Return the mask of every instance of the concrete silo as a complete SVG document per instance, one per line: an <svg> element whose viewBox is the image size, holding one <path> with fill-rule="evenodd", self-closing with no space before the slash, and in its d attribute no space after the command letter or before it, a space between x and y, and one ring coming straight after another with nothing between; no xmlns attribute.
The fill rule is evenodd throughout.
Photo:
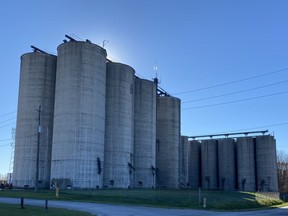
<svg viewBox="0 0 288 216"><path fill-rule="evenodd" d="M177 188L179 187L179 156L180 134L180 99L174 97L166 96L158 96L157 99L156 131L157 131L156 136L157 140L156 153L157 180L156 183L158 187Z"/></svg>
<svg viewBox="0 0 288 216"><path fill-rule="evenodd" d="M236 148L237 154L237 166L238 186L238 190L245 191L255 191L256 189L256 185L255 178L256 180L255 167L255 148L254 139L251 137L238 137L237 140Z"/></svg>
<svg viewBox="0 0 288 216"><path fill-rule="evenodd" d="M218 169L217 144L217 140L211 139L209 140L202 140L201 143L201 164L202 178L201 176L202 182L202 188L205 189L217 189L218 187Z"/></svg>
<svg viewBox="0 0 288 216"><path fill-rule="evenodd" d="M58 45L57 74L56 81L55 102L54 123L52 157L51 184L56 184L61 187L88 188L102 187L102 163L104 159L105 114L106 75L106 50L94 44L87 42L73 41Z"/></svg>
<svg viewBox="0 0 288 216"><path fill-rule="evenodd" d="M181 139L179 151L179 158L180 180L179 178L180 187L184 187L184 188L188 186L189 185L188 182L189 182L188 177L188 137L186 136L181 136Z"/></svg>
<svg viewBox="0 0 288 216"><path fill-rule="evenodd" d="M256 138L256 166L257 186L257 190L260 191L278 191L277 165L276 148L276 142L273 136L268 135L258 136Z"/></svg>
<svg viewBox="0 0 288 216"><path fill-rule="evenodd" d="M226 138L224 139L219 139L218 142L218 158L219 176L218 180L219 184L219 188L223 190L227 190L231 191L236 189L236 173L235 169L236 164L235 157L235 143L234 139L230 138Z"/></svg>
<svg viewBox="0 0 288 216"><path fill-rule="evenodd" d="M34 187L35 185L36 177L37 155L39 155L38 177L38 187L48 187L50 180L50 167L52 139L55 86L56 64L57 61L56 56L44 53L45 52L35 52L31 53L28 53L21 56L21 64L19 90L18 105L16 135L14 160L13 181L13 185L17 187ZM39 134L39 147L37 144L37 137ZM39 154L37 152L37 147L39 150ZM40 122L41 127L38 126ZM41 105L41 111L39 109Z"/></svg>
<svg viewBox="0 0 288 216"><path fill-rule="evenodd" d="M155 187L156 171L156 92L156 83L151 81L137 78L135 79L134 100L134 164L135 170L134 183L134 187L153 188Z"/></svg>
<svg viewBox="0 0 288 216"><path fill-rule="evenodd" d="M133 177L135 169L134 164L133 146L134 144L134 76L135 72L133 68L127 65L117 63L107 62L106 103L106 114L105 137L104 175L104 186L109 186L117 188L127 188L133 186Z"/></svg>
<svg viewBox="0 0 288 216"><path fill-rule="evenodd" d="M201 174L200 170L201 166L200 149L200 142L195 140L191 140L193 141L189 141L188 146L188 164L189 182L189 186L192 188L198 188L200 185L200 180Z"/></svg>

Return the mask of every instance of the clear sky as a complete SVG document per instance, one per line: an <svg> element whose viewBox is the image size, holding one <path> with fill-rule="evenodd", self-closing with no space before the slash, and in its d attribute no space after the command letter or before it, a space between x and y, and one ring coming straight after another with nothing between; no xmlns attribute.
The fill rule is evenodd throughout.
<svg viewBox="0 0 288 216"><path fill-rule="evenodd" d="M288 151L288 80L288 1L284 0L131 0L53 0L46 1L31 0L22 1L10 0L1 3L0 12L1 39L0 58L1 77L0 82L0 174L6 174L9 170L11 151L11 128L15 127L18 95L20 64L20 55L31 51L30 44L55 55L59 46L67 33L79 40L89 39L100 46L104 40L110 41L105 47L110 57L133 67L141 78L151 79L156 76L153 67L157 64L161 87L171 94L182 99L181 131L183 135L198 135L220 133L230 131L236 132L268 129L277 138L277 149Z"/></svg>

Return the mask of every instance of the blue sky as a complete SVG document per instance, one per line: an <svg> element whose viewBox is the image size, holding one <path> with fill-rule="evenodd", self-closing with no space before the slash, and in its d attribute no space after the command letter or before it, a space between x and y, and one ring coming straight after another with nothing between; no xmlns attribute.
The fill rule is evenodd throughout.
<svg viewBox="0 0 288 216"><path fill-rule="evenodd" d="M66 33L80 40L88 39L101 46L104 40L110 41L105 47L110 57L133 67L139 77L150 79L156 76L153 67L157 62L160 84L166 91L182 100L182 109L181 130L183 135L196 135L220 133L230 131L268 130L275 135L278 150L288 151L288 92L288 32L287 28L288 12L288 2L284 0L171 0L64 0L59 1L53 0L47 1L31 0L21 1L12 0L1 3L0 14L1 33L0 66L1 70L0 89L1 104L0 109L0 174L8 173L11 151L10 145L11 129L15 125L17 105L20 64L20 55L31 51L30 45L34 45L52 54L56 54L58 45L62 42ZM203 90L193 91L198 89L215 86L220 86ZM220 103L229 103L220 105L213 106ZM218 95L231 94L224 96Z"/></svg>

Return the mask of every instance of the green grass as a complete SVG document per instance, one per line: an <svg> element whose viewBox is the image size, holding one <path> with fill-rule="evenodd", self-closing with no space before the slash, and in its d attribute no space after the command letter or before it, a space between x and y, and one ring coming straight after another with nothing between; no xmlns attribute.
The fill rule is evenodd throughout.
<svg viewBox="0 0 288 216"><path fill-rule="evenodd" d="M25 216L43 216L41 215L50 216L91 216L91 214L81 212L77 211L68 210L62 209L53 208L49 208L48 207L47 212L44 208L31 206L26 205L24 209L20 208L20 205L6 204L1 204L0 202L0 215L10 216L20 216L18 215Z"/></svg>
<svg viewBox="0 0 288 216"><path fill-rule="evenodd" d="M153 190L139 189L127 190L110 189L106 190L61 190L58 200L91 202L112 203L117 203L137 205L142 205L164 207L173 207L186 208L201 209L203 208L202 203L203 198L206 198L207 204L206 209L223 210L238 210L270 207L276 205L282 204L282 201L273 199L258 193L238 192L208 191L201 191L201 204L199 204L199 197L198 190L192 190L188 189L182 190L158 190L160 189ZM50 190L34 192L33 190L5 190L0 192L0 196L5 197L19 197L51 200L56 199L55 195L55 191Z"/></svg>

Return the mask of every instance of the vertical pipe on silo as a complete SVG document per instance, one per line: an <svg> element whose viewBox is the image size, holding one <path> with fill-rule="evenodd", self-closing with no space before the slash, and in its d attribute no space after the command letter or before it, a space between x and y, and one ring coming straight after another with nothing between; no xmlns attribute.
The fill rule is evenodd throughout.
<svg viewBox="0 0 288 216"><path fill-rule="evenodd" d="M135 169L134 164L134 156L133 152L134 140L134 76L135 72L133 68L127 65L118 63L107 62L107 75L106 98L106 114L105 137L104 173L104 185L119 188L127 188L133 186L133 178Z"/></svg>
<svg viewBox="0 0 288 216"><path fill-rule="evenodd" d="M106 76L106 50L92 43L76 41L71 42L65 43L58 46L58 54L56 84L53 143L52 154L52 162L51 183L61 187L88 188L102 187L102 175L101 164L104 159L105 112Z"/></svg>
<svg viewBox="0 0 288 216"><path fill-rule="evenodd" d="M256 139L256 151L257 183L257 187L258 191L278 191L277 165L276 146L276 142L273 136L269 135L264 135L262 136L257 136Z"/></svg>
<svg viewBox="0 0 288 216"><path fill-rule="evenodd" d="M157 114L156 129L157 145L156 156L157 178L157 187L178 188L179 186L179 156L180 134L180 99L174 97L162 96L158 96L157 99Z"/></svg>
<svg viewBox="0 0 288 216"><path fill-rule="evenodd" d="M44 53L35 52L33 53L28 53L21 56L21 63L19 89L17 118L14 163L13 178L13 185L17 187L22 187L25 185L31 187L35 187L36 171L37 145L38 122L39 106L43 107L40 115L41 123L41 131L39 151L39 162L38 187L49 188L51 155L54 107L55 87L56 65L57 60L56 56Z"/></svg>
<svg viewBox="0 0 288 216"><path fill-rule="evenodd" d="M156 169L156 83L151 81L135 78L134 103L134 162L135 170L134 183L134 187L153 188L155 187Z"/></svg>
<svg viewBox="0 0 288 216"><path fill-rule="evenodd" d="M238 137L237 140L236 148L237 154L237 166L238 186L238 190L243 191L256 191L255 160L255 150L254 146L255 146L253 138L249 137Z"/></svg>
<svg viewBox="0 0 288 216"><path fill-rule="evenodd" d="M200 148L200 142L195 140L191 140L193 141L189 141L188 148L188 166L189 180L189 184L191 188L196 188L200 187L201 167Z"/></svg>

